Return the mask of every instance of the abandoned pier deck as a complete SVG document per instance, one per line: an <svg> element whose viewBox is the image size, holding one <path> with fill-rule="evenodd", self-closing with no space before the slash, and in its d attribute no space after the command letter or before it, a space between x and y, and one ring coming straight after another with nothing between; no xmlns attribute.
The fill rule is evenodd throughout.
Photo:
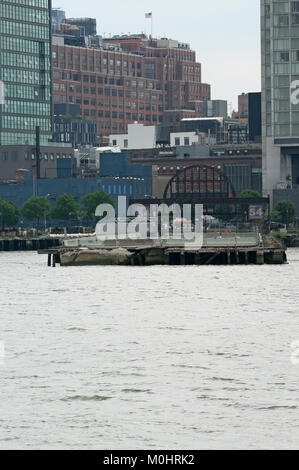
<svg viewBox="0 0 299 470"><path fill-rule="evenodd" d="M48 255L48 266L54 266L58 263L62 266L107 265L141 266L162 265L200 265L204 266L211 265L283 264L287 262L286 248L275 239L271 237L257 237L255 233L234 235L230 234L209 234L204 236L202 246L197 247L179 242L175 240L160 241L150 240L112 240L101 242L93 238L85 239L65 240L63 246L53 249L39 250L40 254Z"/></svg>

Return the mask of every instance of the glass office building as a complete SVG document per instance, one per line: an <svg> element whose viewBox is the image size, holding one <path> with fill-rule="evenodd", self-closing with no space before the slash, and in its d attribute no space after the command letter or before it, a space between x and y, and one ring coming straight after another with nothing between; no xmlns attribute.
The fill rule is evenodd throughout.
<svg viewBox="0 0 299 470"><path fill-rule="evenodd" d="M52 104L51 94L51 0L0 0L0 80L4 83L5 101L0 107L0 146L17 145L35 145L35 132L36 126L40 126L41 136L41 145L46 145L52 136L51 108Z"/></svg>
<svg viewBox="0 0 299 470"><path fill-rule="evenodd" d="M264 194L272 196L274 189L295 189L299 183L298 165L299 153L299 1L261 0L261 27L262 61L262 116L263 138L263 180Z"/></svg>

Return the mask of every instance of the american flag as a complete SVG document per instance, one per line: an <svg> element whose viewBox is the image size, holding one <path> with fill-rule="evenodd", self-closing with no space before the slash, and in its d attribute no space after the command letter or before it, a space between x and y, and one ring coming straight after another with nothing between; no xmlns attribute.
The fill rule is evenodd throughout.
<svg viewBox="0 0 299 470"><path fill-rule="evenodd" d="M152 17L152 12L148 12L150 13L145 13L145 18L151 19Z"/></svg>

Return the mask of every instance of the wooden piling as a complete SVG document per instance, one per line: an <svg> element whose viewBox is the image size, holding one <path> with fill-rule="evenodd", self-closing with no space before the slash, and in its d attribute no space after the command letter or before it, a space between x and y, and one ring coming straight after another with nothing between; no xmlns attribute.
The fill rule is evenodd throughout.
<svg viewBox="0 0 299 470"><path fill-rule="evenodd" d="M262 250L257 250L256 255L256 264L259 265L263 265L264 263L264 251Z"/></svg>

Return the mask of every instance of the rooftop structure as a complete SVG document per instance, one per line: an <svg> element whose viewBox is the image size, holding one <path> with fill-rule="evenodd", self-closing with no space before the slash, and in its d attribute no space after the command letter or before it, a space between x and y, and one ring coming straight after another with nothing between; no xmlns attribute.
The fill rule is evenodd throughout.
<svg viewBox="0 0 299 470"><path fill-rule="evenodd" d="M97 33L97 24L96 19L92 18L66 18L64 22L70 25L76 26L80 29L81 33L81 35L86 36L95 36Z"/></svg>

